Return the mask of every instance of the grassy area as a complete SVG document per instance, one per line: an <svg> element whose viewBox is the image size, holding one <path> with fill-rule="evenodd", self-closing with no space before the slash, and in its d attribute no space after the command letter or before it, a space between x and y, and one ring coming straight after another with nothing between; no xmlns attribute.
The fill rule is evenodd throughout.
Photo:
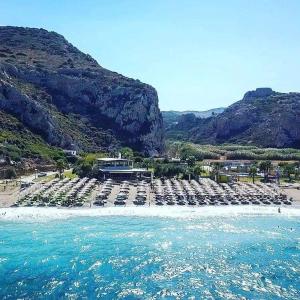
<svg viewBox="0 0 300 300"><path fill-rule="evenodd" d="M38 177L32 181L36 182L48 182L54 179L55 179L56 175L54 174L52 175L50 175L42 177Z"/></svg>
<svg viewBox="0 0 300 300"><path fill-rule="evenodd" d="M240 176L239 179L240 182L245 182L252 183L253 181L252 177L248 176L244 177L246 176ZM255 183L258 182L260 182L262 178L260 177L255 177Z"/></svg>
<svg viewBox="0 0 300 300"><path fill-rule="evenodd" d="M288 178L284 177L285 178L281 178L281 181L285 183L300 183L300 179L296 179L294 178L290 181Z"/></svg>
<svg viewBox="0 0 300 300"><path fill-rule="evenodd" d="M65 171L63 175L67 178L73 179L77 177L78 177L78 175L73 173L71 172L73 171L68 171L70 170L66 171Z"/></svg>
<svg viewBox="0 0 300 300"><path fill-rule="evenodd" d="M38 177L32 181L36 182L48 182L56 178L57 176L57 174L51 174L51 175L40 177ZM76 176L78 175L72 173L72 171L68 170L64 172L63 175L66 178L73 179L79 176Z"/></svg>

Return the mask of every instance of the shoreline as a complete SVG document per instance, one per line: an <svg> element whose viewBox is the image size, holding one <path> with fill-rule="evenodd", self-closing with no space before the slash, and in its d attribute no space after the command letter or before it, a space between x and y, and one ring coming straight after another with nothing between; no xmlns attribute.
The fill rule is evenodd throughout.
<svg viewBox="0 0 300 300"><path fill-rule="evenodd" d="M134 206L120 207L86 208L54 208L32 207L0 208L0 221L24 221L35 222L57 220L61 220L78 217L119 217L146 217L169 218L187 219L211 217L217 217L256 216L273 216L296 217L300 217L300 206L280 206L281 213L278 213L278 206L258 206L252 205L250 206L232 206L224 207L220 206L216 207L180 207L176 206L170 207L138 207Z"/></svg>

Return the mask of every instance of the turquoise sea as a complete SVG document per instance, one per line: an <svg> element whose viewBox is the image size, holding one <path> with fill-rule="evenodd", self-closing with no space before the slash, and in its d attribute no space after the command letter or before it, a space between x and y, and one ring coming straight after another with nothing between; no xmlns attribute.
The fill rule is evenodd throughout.
<svg viewBox="0 0 300 300"><path fill-rule="evenodd" d="M265 215L217 214L216 216L176 217L125 215L73 216L66 218L18 218L0 219L0 299L194 299L300 299L300 217L276 214Z"/></svg>

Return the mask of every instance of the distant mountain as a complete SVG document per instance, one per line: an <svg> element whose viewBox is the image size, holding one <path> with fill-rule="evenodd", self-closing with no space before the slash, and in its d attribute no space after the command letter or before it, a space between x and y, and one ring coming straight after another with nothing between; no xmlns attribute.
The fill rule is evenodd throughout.
<svg viewBox="0 0 300 300"><path fill-rule="evenodd" d="M209 109L211 110L203 111L162 111L162 114L165 128L169 128L172 124L173 125L179 121L182 115L192 114L196 116L198 118L207 118L212 116L213 115L219 114L223 112L226 109L221 107L222 108Z"/></svg>
<svg viewBox="0 0 300 300"><path fill-rule="evenodd" d="M205 119L197 118L191 114L182 116L178 123L167 129L167 137L187 140L198 143L208 143L213 144L228 143L249 144L266 147L291 147L300 148L300 93L282 93L276 92L269 88L259 88L254 91L250 91L245 94L243 99L233 104L217 115Z"/></svg>
<svg viewBox="0 0 300 300"><path fill-rule="evenodd" d="M49 32L43 29L0 26L0 110L2 119L14 117L33 134L41 138L45 143L63 148L74 148L78 150L91 151L113 150L124 145L151 155L161 153L164 147L163 123L158 104L157 92L154 88L137 80L131 79L103 68L90 56L81 52L67 41L64 37L54 32ZM0 134L0 142L9 140ZM10 136L15 127L10 127ZM0 131L5 130L1 126Z"/></svg>

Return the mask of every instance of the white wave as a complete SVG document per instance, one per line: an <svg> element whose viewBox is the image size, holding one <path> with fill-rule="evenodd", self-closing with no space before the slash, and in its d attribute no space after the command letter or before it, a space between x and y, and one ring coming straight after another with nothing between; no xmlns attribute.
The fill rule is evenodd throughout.
<svg viewBox="0 0 300 300"><path fill-rule="evenodd" d="M271 215L293 217L300 217L300 209L295 207L281 207L281 214L278 213L278 208L271 206L267 207L257 206L246 206L210 207L180 207L116 207L94 208L89 208L73 209L25 207L11 208L0 208L0 220L5 220L40 221L45 221L55 219L63 219L75 217L86 217L125 216L148 217L175 218L182 218L186 219L191 218L198 218L218 216L223 217L232 217L242 215L246 216Z"/></svg>

